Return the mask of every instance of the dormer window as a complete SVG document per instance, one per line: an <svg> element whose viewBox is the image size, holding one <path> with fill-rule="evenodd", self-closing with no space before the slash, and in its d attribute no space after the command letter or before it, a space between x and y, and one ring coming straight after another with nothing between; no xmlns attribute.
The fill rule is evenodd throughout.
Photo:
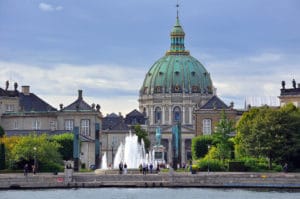
<svg viewBox="0 0 300 199"><path fill-rule="evenodd" d="M178 75L179 75L179 71L175 71L175 74Z"/></svg>
<svg viewBox="0 0 300 199"><path fill-rule="evenodd" d="M195 71L193 71L191 72L192 76L195 76L196 72L195 74Z"/></svg>
<svg viewBox="0 0 300 199"><path fill-rule="evenodd" d="M163 71L162 73L160 70L159 75L163 75Z"/></svg>

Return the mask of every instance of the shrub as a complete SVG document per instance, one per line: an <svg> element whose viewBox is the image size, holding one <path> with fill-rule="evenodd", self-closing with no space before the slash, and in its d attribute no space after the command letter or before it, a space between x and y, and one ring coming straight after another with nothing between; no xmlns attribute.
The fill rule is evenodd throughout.
<svg viewBox="0 0 300 199"><path fill-rule="evenodd" d="M197 167L198 167L200 171L208 171L208 167L209 169L209 171L226 171L226 167L224 163L222 161L213 159L211 160L204 159L200 159L197 163Z"/></svg>
<svg viewBox="0 0 300 199"><path fill-rule="evenodd" d="M56 172L63 171L64 167L61 165L57 163L52 162L48 162L46 163L40 164L38 170L38 171L45 172Z"/></svg>
<svg viewBox="0 0 300 199"><path fill-rule="evenodd" d="M228 170L231 171L244 171L246 170L245 163L242 161L229 161L228 164Z"/></svg>
<svg viewBox="0 0 300 199"><path fill-rule="evenodd" d="M280 165L275 165L273 169L274 171L278 172L282 172L283 170L282 166Z"/></svg>
<svg viewBox="0 0 300 199"><path fill-rule="evenodd" d="M195 160L203 157L207 154L208 150L208 145L211 145L212 141L212 136L198 136L192 139L192 158Z"/></svg>
<svg viewBox="0 0 300 199"><path fill-rule="evenodd" d="M263 158L257 158L248 157L240 159L240 161L243 161L245 166L246 171L254 171L258 172L259 171L263 171L268 170L269 167L267 159Z"/></svg>

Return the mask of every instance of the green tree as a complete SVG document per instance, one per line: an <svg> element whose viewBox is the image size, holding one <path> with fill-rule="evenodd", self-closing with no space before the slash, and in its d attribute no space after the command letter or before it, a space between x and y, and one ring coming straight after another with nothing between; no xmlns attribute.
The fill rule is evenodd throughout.
<svg viewBox="0 0 300 199"><path fill-rule="evenodd" d="M193 160L196 160L204 157L208 152L208 145L211 145L212 143L212 136L208 135L203 135L205 136L199 136L195 137L192 139L192 143L191 147L192 155Z"/></svg>
<svg viewBox="0 0 300 199"><path fill-rule="evenodd" d="M135 125L134 127L134 131L135 133L138 137L138 141L140 144L142 139L144 141L145 149L148 153L150 146L150 141L148 137L148 133L143 129L142 128L140 125Z"/></svg>
<svg viewBox="0 0 300 199"><path fill-rule="evenodd" d="M65 160L69 160L73 158L73 141L74 137L72 133L65 133L63 134L55 135L51 137L51 141L52 140L58 143L60 146L58 150L58 151L61 155L64 161Z"/></svg>
<svg viewBox="0 0 300 199"><path fill-rule="evenodd" d="M237 126L240 138L239 143L246 155L257 157L255 158L265 157L269 159L269 168L272 169L272 163L274 162L280 164L290 159L288 158L294 155L299 151L300 137L300 119L299 109L292 105L291 103L279 109L277 109L266 107L251 109L248 113L244 113Z"/></svg>
<svg viewBox="0 0 300 199"><path fill-rule="evenodd" d="M58 150L60 146L58 143L54 142L50 142L47 135L45 134L38 136L35 134L30 134L32 135L20 137L18 141L11 151L11 158L10 156L11 161L16 163L21 162L33 162L34 158L36 158L37 162L38 165L40 170L44 170L49 165L54 165L56 166L62 164L62 161L61 156L58 151Z"/></svg>
<svg viewBox="0 0 300 199"><path fill-rule="evenodd" d="M221 118L217 125L214 133L213 134L213 142L217 149L216 152L218 158L223 161L231 157L231 153L233 149L233 144L230 140L230 133L231 133L235 130L233 121L228 119L225 113L225 111L222 111L221 116Z"/></svg>

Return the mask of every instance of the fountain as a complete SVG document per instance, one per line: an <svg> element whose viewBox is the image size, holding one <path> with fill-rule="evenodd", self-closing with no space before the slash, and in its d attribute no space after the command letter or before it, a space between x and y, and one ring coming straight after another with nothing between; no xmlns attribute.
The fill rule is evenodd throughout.
<svg viewBox="0 0 300 199"><path fill-rule="evenodd" d="M107 162L107 153L105 152L102 157L101 162L101 169L108 169Z"/></svg>
<svg viewBox="0 0 300 199"><path fill-rule="evenodd" d="M129 136L126 136L125 140L125 144L121 143L117 150L117 152L114 159L114 168L118 168L119 163L121 162L126 163L128 168L138 168L140 164L144 163L148 163L151 162L151 158L152 157L147 154L146 155L143 139L139 145L138 141L138 137L136 135L132 135L130 131Z"/></svg>

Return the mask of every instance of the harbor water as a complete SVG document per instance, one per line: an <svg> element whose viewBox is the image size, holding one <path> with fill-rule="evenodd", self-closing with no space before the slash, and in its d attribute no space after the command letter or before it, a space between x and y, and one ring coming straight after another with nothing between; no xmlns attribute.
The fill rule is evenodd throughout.
<svg viewBox="0 0 300 199"><path fill-rule="evenodd" d="M59 199L63 198L72 199L94 198L109 199L153 199L162 198L181 199L185 198L192 199L233 199L231 198L243 199L300 199L300 190L295 191L278 189L280 190L256 189L224 189L194 188L94 188L92 189L84 188L78 189L53 189L31 190L4 190L0 191L0 198L3 199L47 199Z"/></svg>

